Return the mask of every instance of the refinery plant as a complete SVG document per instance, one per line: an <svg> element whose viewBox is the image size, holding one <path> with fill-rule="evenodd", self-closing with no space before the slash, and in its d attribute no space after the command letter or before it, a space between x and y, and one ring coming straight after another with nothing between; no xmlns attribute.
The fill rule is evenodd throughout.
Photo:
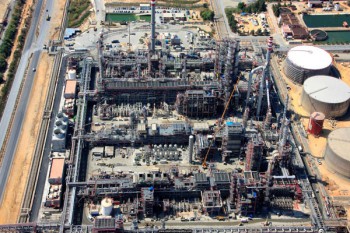
<svg viewBox="0 0 350 233"><path fill-rule="evenodd" d="M31 207L37 202L37 218L32 218L30 214L35 208L22 208L18 224L0 226L0 232L146 232L308 232L312 233L347 232L345 207L336 200L349 201L345 198L331 199L319 174L318 166L323 162L333 173L346 180L350 179L349 128L333 122L347 118L350 99L350 86L335 74L334 60L330 53L321 48L307 45L299 45L287 50L278 49L274 36L266 36L259 46L253 43L248 45L240 39L230 36L214 37L203 29L184 26L181 30L173 25L160 25L159 21L167 21L166 17L186 19L187 10L176 9L176 13L169 13L151 0L150 4L141 4L139 8L150 10L151 22L138 27L136 22L129 22L124 31L112 27L99 31L93 27L81 44L91 42L90 46L64 50L64 58L61 62L56 97L56 111L48 111L44 118L51 122L47 132L47 176L38 175L43 187L42 199L36 202L35 192L30 192ZM325 149L321 150L322 160L310 152L308 139L321 139L327 143ZM50 41L50 49L60 54L60 48ZM126 41L125 46L120 46L122 38ZM332 121L332 130L326 129ZM85 33L75 32L77 37Z"/></svg>

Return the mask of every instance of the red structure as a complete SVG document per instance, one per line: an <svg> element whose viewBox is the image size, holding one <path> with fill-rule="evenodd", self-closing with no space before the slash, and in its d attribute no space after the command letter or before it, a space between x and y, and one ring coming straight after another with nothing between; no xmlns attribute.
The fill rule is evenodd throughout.
<svg viewBox="0 0 350 233"><path fill-rule="evenodd" d="M318 136L321 134L323 128L323 124L325 119L325 115L323 113L319 112L313 112L310 117L308 127L308 132L313 135Z"/></svg>

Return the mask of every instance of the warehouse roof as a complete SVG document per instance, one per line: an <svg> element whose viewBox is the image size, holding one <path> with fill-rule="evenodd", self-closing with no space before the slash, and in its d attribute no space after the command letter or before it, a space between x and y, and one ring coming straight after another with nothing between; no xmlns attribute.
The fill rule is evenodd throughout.
<svg viewBox="0 0 350 233"><path fill-rule="evenodd" d="M55 179L62 178L62 176L64 168L64 159L58 158L53 158L52 161L51 169L50 174L50 179Z"/></svg>
<svg viewBox="0 0 350 233"><path fill-rule="evenodd" d="M297 66L305 69L314 70L323 69L330 66L332 62L332 58L329 53L328 53L324 50L314 46L306 46L302 45L304 46L297 46L289 50L288 54L288 58L291 62Z"/></svg>
<svg viewBox="0 0 350 233"><path fill-rule="evenodd" d="M70 94L75 95L77 86L77 81L75 80L68 80L66 81L65 94Z"/></svg>
<svg viewBox="0 0 350 233"><path fill-rule="evenodd" d="M304 83L304 91L312 98L321 102L328 103L336 104L337 103L341 103L345 102L350 99L350 87L345 83L341 80L330 76L317 75L319 76L314 76L307 79Z"/></svg>

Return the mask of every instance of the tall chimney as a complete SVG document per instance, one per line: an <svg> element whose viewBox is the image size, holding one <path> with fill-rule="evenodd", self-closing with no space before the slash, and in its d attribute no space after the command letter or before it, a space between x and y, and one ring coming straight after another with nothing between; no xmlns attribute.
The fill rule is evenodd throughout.
<svg viewBox="0 0 350 233"><path fill-rule="evenodd" d="M155 6L156 2L155 0L151 0L151 51L154 52L155 50L155 38L156 40L155 31Z"/></svg>

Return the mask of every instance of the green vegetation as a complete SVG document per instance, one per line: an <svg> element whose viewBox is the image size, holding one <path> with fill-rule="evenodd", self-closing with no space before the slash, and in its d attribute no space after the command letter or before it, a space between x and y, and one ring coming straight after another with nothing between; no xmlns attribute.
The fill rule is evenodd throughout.
<svg viewBox="0 0 350 233"><path fill-rule="evenodd" d="M89 10L90 6L90 1L88 0L72 0L69 5L68 12L68 27L78 27L84 22L86 18L88 18L90 14Z"/></svg>
<svg viewBox="0 0 350 233"><path fill-rule="evenodd" d="M13 46L13 42L15 39L18 30L18 26L20 22L21 16L22 8L25 2L25 0L19 0L14 8L14 9L12 17L5 32L3 41L1 45L0 46L0 82L3 82L3 74L6 70L8 65L7 60L11 53Z"/></svg>
<svg viewBox="0 0 350 233"><path fill-rule="evenodd" d="M234 15L233 17L234 9L235 8L226 8L225 11L228 21L230 27L233 32L235 33L238 31L237 20L236 22Z"/></svg>
<svg viewBox="0 0 350 233"><path fill-rule="evenodd" d="M0 100L0 119L6 104L8 94L11 88L17 69L18 64L20 60L25 41L25 39L28 29L30 23L31 17L27 17L24 23L24 28L22 28L18 37L18 43L15 52L14 52L12 61L9 66L8 65L6 59L10 56L13 46L13 42L18 32L18 27L20 23L22 10L26 0L19 0L15 5L12 18L5 33L3 42L0 46L0 81L3 81L4 73L8 67L7 74L7 78L5 83L1 91Z"/></svg>
<svg viewBox="0 0 350 233"><path fill-rule="evenodd" d="M280 16L280 12L281 4L280 2L277 4L273 4L272 7L273 12L276 17L279 17Z"/></svg>
<svg viewBox="0 0 350 233"><path fill-rule="evenodd" d="M241 1L238 5L235 12L238 13L243 13L241 12L250 13L258 13L263 12L267 10L265 0L257 0L257 1L251 4L247 5Z"/></svg>
<svg viewBox="0 0 350 233"><path fill-rule="evenodd" d="M203 19L203 20L207 20L212 21L214 20L214 12L208 9L206 9L202 11L201 10L200 14Z"/></svg>

